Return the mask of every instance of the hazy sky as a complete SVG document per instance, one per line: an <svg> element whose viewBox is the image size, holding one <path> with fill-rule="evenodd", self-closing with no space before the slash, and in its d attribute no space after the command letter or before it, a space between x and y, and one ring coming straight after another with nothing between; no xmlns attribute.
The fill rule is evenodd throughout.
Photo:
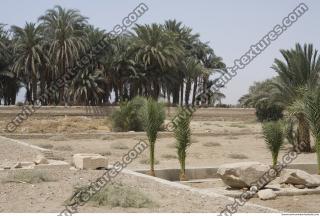
<svg viewBox="0 0 320 216"><path fill-rule="evenodd" d="M23 26L26 21L31 22L36 22L38 17L43 14L47 9L51 8L55 5L60 5L67 8L74 8L79 9L81 13L89 18L89 22L97 27L109 30L115 25L121 23L122 19L136 7L139 3L143 2L150 8L138 21L139 24L156 22L161 23L168 19L176 19L191 27L196 33L200 33L202 41L209 41L211 46L215 50L216 54L222 57L227 65L232 65L234 60L240 57L248 50L251 45L256 43L276 25L281 23L282 19L290 13L301 1L291 0L266 0L262 1L246 0L222 0L218 1L210 0L185 1L171 0L152 1L148 0L143 1L129 0L73 0L1 0L0 17L0 23L11 25ZM316 48L320 48L320 30L319 26L320 16L320 1L316 0L312 1L302 1L309 7L308 11L257 58L250 63L245 69L238 72L238 75L231 80L223 91L227 96L223 103L236 103L239 98L248 91L249 86L255 81L259 81L276 75L271 68L274 58L281 57L278 49L285 49L293 47L296 42L303 43L313 43Z"/></svg>

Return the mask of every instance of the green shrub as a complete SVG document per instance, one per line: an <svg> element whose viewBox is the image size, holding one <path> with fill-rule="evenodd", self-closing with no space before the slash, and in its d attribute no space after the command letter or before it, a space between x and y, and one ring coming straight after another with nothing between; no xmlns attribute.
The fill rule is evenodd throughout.
<svg viewBox="0 0 320 216"><path fill-rule="evenodd" d="M158 132L163 124L165 119L165 115L164 104L156 101L151 98L149 98L143 110L144 127L148 138L149 143L150 163L150 174L151 176L155 176L154 166L155 162L155 155L154 153L155 149L155 145L157 138Z"/></svg>
<svg viewBox="0 0 320 216"><path fill-rule="evenodd" d="M266 144L272 155L272 159L273 165L274 167L277 163L278 156L281 146L283 145L284 137L284 131L281 122L268 122L263 124L263 133Z"/></svg>
<svg viewBox="0 0 320 216"><path fill-rule="evenodd" d="M144 193L140 189L132 187L132 188L124 185L120 183L109 183L107 186L93 196L90 201L96 205L101 206L121 207L124 208L149 208L155 206L155 203ZM81 191L86 191L89 187L79 187L75 189L74 194L75 194ZM67 200L66 204L70 204L73 200Z"/></svg>
<svg viewBox="0 0 320 216"><path fill-rule="evenodd" d="M256 107L256 114L258 121L262 122L267 121L276 121L283 118L283 108L279 106L275 105L268 106L264 105L261 105Z"/></svg>
<svg viewBox="0 0 320 216"><path fill-rule="evenodd" d="M126 102L122 102L120 105L120 109L113 112L111 117L112 119L112 126L113 130L118 132L135 131L143 131L144 127L143 121L142 110L146 103L146 99L142 97L136 97L130 101Z"/></svg>
<svg viewBox="0 0 320 216"><path fill-rule="evenodd" d="M178 118L176 118L175 124L173 132L174 132L174 136L176 140L176 146L178 158L180 165L180 180L183 181L187 179L185 172L186 159L187 155L187 150L190 146L192 142L191 134L190 121L191 123L192 114L188 113L185 108L180 107L178 110Z"/></svg>

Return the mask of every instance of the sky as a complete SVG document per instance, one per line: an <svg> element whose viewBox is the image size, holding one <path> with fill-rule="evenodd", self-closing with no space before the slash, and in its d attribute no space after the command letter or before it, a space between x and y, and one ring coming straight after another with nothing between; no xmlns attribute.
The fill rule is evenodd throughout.
<svg viewBox="0 0 320 216"><path fill-rule="evenodd" d="M150 9L136 22L140 24L161 23L169 19L175 19L192 28L195 33L200 33L202 41L208 42L218 56L222 57L227 66L232 66L234 61L247 52L251 45L255 44L286 17L302 1L290 0L262 0L258 1L250 0L199 0L195 1L183 0L166 0L156 1L147 0L141 1L129 0L27 0L1 0L0 17L0 23L11 25L23 26L27 22L37 22L38 17L56 5L60 5L66 8L78 9L83 15L89 18L89 23L95 26L108 31L118 24L138 5L143 2ZM233 77L222 91L226 96L222 103L236 104L239 98L248 92L248 88L256 81L260 81L277 75L271 68L275 58L281 58L279 50L293 48L296 43L312 43L318 50L320 46L320 30L318 22L320 21L320 0L307 0L302 2L310 9L296 22L246 67L238 72L237 76Z"/></svg>

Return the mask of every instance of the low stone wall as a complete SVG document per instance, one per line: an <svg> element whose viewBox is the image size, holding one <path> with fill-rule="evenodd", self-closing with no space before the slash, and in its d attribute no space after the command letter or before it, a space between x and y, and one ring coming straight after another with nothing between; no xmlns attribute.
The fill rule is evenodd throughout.
<svg viewBox="0 0 320 216"><path fill-rule="evenodd" d="M190 168L186 169L186 174L188 178L188 179L193 180L199 179L214 178L218 178L217 172L218 168L219 167L199 167L197 168ZM155 172L157 177L171 181L179 181L179 174L180 170L178 169L156 169ZM317 174L317 164L289 164L287 168L292 169L298 169L303 170L311 174ZM147 174L149 170L136 170L136 172L144 174Z"/></svg>

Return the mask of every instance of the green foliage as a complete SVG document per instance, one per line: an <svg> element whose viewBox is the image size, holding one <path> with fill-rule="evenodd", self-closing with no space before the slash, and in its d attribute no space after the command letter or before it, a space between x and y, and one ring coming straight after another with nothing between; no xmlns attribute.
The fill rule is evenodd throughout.
<svg viewBox="0 0 320 216"><path fill-rule="evenodd" d="M283 109L281 106L275 105L269 105L271 106L265 105L260 105L256 107L256 115L258 119L258 121L262 122L267 121L276 121L283 118Z"/></svg>
<svg viewBox="0 0 320 216"><path fill-rule="evenodd" d="M154 170L155 157L154 156L155 143L157 138L158 131L160 131L160 129L165 119L165 114L164 105L150 98L149 98L145 107L143 114L144 123L145 131L146 131L150 146L150 164L151 168L150 172L151 175L155 175Z"/></svg>
<svg viewBox="0 0 320 216"><path fill-rule="evenodd" d="M273 122L268 122L264 123L262 128L263 130L263 135L268 148L270 151L272 155L273 165L274 167L277 163L277 160L280 149L283 144L284 139L284 135L282 123L278 121L277 122L271 121Z"/></svg>
<svg viewBox="0 0 320 216"><path fill-rule="evenodd" d="M287 118L283 121L284 125L284 133L285 137L290 144L295 148L297 147L299 143L298 136L297 124L296 119L292 118L288 117L290 118Z"/></svg>
<svg viewBox="0 0 320 216"><path fill-rule="evenodd" d="M124 102L120 103L120 108L119 110L115 110L112 114L112 120L113 130L119 132L119 131L123 132L130 131L143 131L144 127L143 110L146 105L146 101L147 100L142 97L136 97L132 100L127 102Z"/></svg>
<svg viewBox="0 0 320 216"><path fill-rule="evenodd" d="M317 157L318 169L318 173L320 176L320 89L318 86L318 88L308 92L304 98L303 103L304 101L304 111L303 111L310 126L311 132L315 139L315 146Z"/></svg>
<svg viewBox="0 0 320 216"><path fill-rule="evenodd" d="M185 165L187 149L191 144L191 133L190 124L192 116L192 114L185 109L181 107L180 107L177 114L178 118L176 118L174 128L174 134L176 141L176 146L178 157L178 158L180 165L180 177L181 181L186 179L185 172Z"/></svg>

